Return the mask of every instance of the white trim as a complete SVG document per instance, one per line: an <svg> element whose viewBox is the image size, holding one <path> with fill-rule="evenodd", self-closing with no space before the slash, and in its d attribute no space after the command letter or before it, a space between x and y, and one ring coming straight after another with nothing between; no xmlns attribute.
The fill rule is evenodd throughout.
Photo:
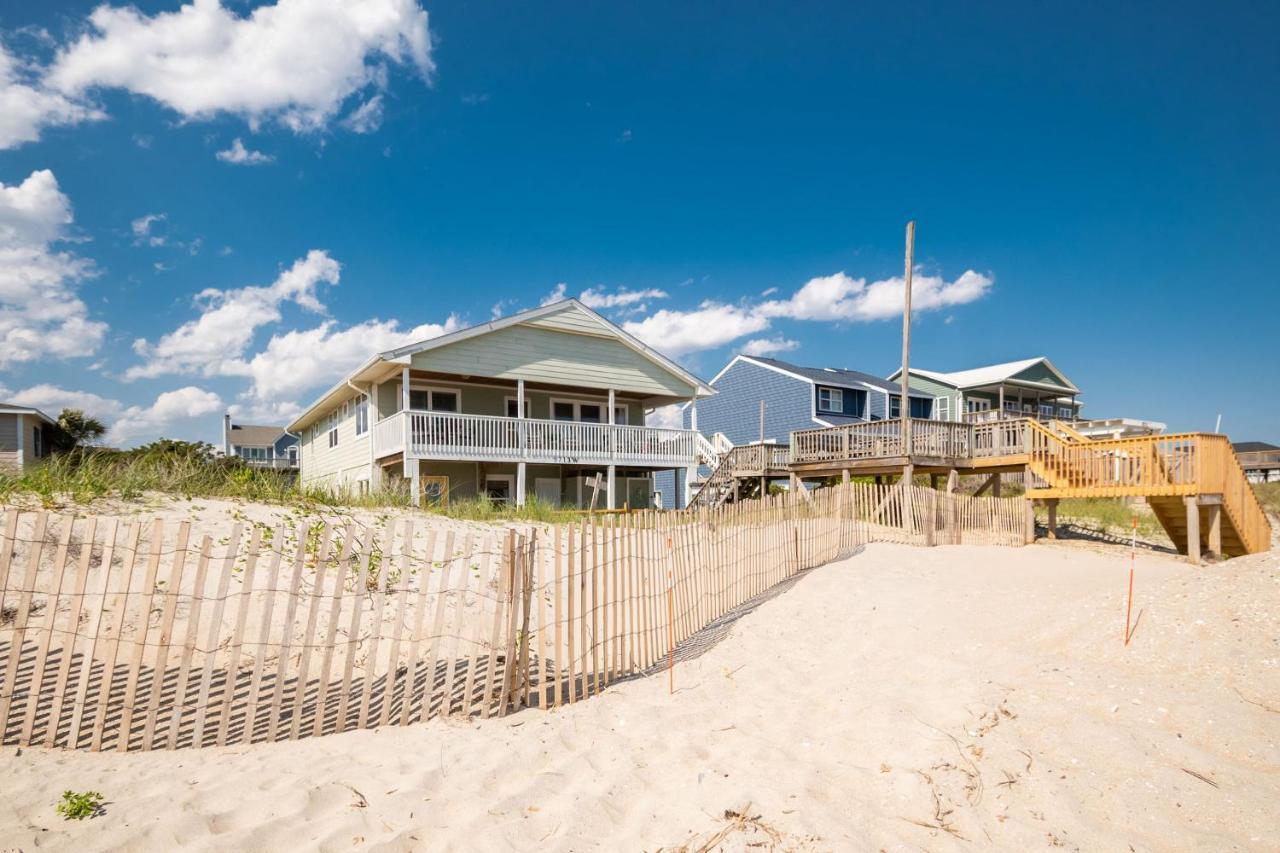
<svg viewBox="0 0 1280 853"><path fill-rule="evenodd" d="M431 385L421 382L415 383L411 380L409 387L410 394L414 391L428 391L428 406L426 411L437 411L432 406L435 393L439 392L456 395L457 401L457 408L452 411L458 414L462 414L463 397L461 388L447 386Z"/></svg>
<svg viewBox="0 0 1280 853"><path fill-rule="evenodd" d="M510 394L503 397L503 415L506 417L520 418L521 414L517 408L517 414L513 416L508 413L508 404L515 402L519 399L517 394ZM527 418L531 417L529 413L531 405L527 389L524 396L524 408L523 417Z"/></svg>
<svg viewBox="0 0 1280 853"><path fill-rule="evenodd" d="M0 404L0 414L33 415L42 419L50 425L56 425L57 421L36 408L19 406L7 404Z"/></svg>
<svg viewBox="0 0 1280 853"><path fill-rule="evenodd" d="M817 398L819 404L818 409L819 412L832 414L844 414L843 397L843 392L846 388L838 387L818 386L816 390ZM828 394L828 399L826 407L821 406L821 395L825 390Z"/></svg>

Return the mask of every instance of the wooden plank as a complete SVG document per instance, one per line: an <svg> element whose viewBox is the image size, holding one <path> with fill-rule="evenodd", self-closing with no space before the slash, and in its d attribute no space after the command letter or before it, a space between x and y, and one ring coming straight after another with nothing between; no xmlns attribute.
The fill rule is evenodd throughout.
<svg viewBox="0 0 1280 853"><path fill-rule="evenodd" d="M181 724L187 708L187 693L191 666L195 648L201 613L205 599L204 592L207 580L209 563L211 559L212 542L210 536L206 535L202 538L198 559L196 575L193 584L187 616L186 634L184 639L175 688L174 700L174 710L170 726L168 748L173 750L177 747L181 729ZM198 737L198 731L192 738Z"/></svg>
<svg viewBox="0 0 1280 853"><path fill-rule="evenodd" d="M443 633L450 574L452 573L453 557L454 531L448 530L445 538L432 632L430 636L431 645L427 668L422 711L422 720L429 719L435 689L437 664L444 639ZM464 534L464 547L470 543L470 534ZM449 695L446 688L445 699Z"/></svg>
<svg viewBox="0 0 1280 853"><path fill-rule="evenodd" d="M519 568L522 573L521 583L522 595L519 605L521 627L517 634L522 640L517 651L519 666L517 673L523 687L522 707L530 707L531 676L530 661L533 634L531 629L532 597L534 593L533 570L538 538L538 531L535 527L528 535Z"/></svg>
<svg viewBox="0 0 1280 853"><path fill-rule="evenodd" d="M430 602L428 584L434 563L436 533L435 529L428 529L422 569L417 573L419 592L408 654L408 668L399 724L405 727L410 723L413 703L417 693L417 686L422 668L419 654L426 614ZM409 551L412 558L412 539L410 539ZM424 706L423 719L426 710Z"/></svg>
<svg viewBox="0 0 1280 853"><path fill-rule="evenodd" d="M88 690L93 664L96 656L102 617L107 605L112 564L114 560L115 542L119 536L120 526L117 520L111 518L111 526L104 536L100 568L101 574L97 604L90 609L90 623L86 634L89 638L87 653L82 659L77 681L76 696L73 703L71 723L67 744L69 748L78 748L82 726L88 703Z"/></svg>
<svg viewBox="0 0 1280 853"><path fill-rule="evenodd" d="M579 588L581 581L581 573L575 571L577 551L575 543L576 539L576 526L570 522L565 528L566 596L565 594L566 629L567 699L570 704L574 704L577 700L579 692L578 681L578 673L581 669L575 655L575 638L579 632L574 629L580 626L580 620L575 603L575 590Z"/></svg>
<svg viewBox="0 0 1280 853"><path fill-rule="evenodd" d="M45 733L44 746L55 747L64 709L70 670L79 638L79 626L85 613L85 594L95 538L97 519L91 516L87 520L82 536L71 605L68 610L68 620L63 647L55 680L50 717ZM5 543L4 548L8 551L9 545Z"/></svg>
<svg viewBox="0 0 1280 853"><path fill-rule="evenodd" d="M313 717L312 736L319 736L323 734L325 723L337 628L341 618L341 610L345 595L355 534L354 524L349 521L345 528L342 547L336 561L334 587L331 597L322 654L315 713ZM336 731L343 731L345 720L339 719L336 724ZM364 589L360 586L355 590L357 597L363 597ZM348 641L348 657L351 648ZM317 590L321 595L324 590Z"/></svg>
<svg viewBox="0 0 1280 853"><path fill-rule="evenodd" d="M271 542L271 552L267 573L268 578L260 622L248 697L248 709L245 722L245 742L252 743L256 731L260 700L261 688L267 653L270 646L270 636L276 601L279 596L278 583L284 548L284 526L277 526L274 530Z"/></svg>
<svg viewBox="0 0 1280 853"><path fill-rule="evenodd" d="M486 675L481 712L482 719L488 719L491 714L494 696L498 650L502 642L502 629L512 582L512 567L514 563L513 545L514 539L513 531L509 531L503 542L501 555L497 561L498 585L494 602L494 614L489 641L490 651L486 666ZM506 672L512 665L510 658L504 658L504 682L506 677ZM490 549L486 548L486 554L490 553Z"/></svg>
<svg viewBox="0 0 1280 853"><path fill-rule="evenodd" d="M268 742L276 742L284 706L284 692L289 670L294 623L299 602L301 579L305 566L308 532L308 527L298 528L296 550L290 584L286 600L286 612L282 630L282 634L271 703L268 712Z"/></svg>
<svg viewBox="0 0 1280 853"><path fill-rule="evenodd" d="M556 673L547 674L554 656L559 656L552 646L553 626L554 616L548 616L548 610L552 607L547 595L549 583L550 567L547 563L551 556L547 551L545 543L534 551L535 589L533 600L536 608L537 620L537 635L539 639L538 694L538 702L541 709L546 710L551 707L558 678Z"/></svg>
<svg viewBox="0 0 1280 853"><path fill-rule="evenodd" d="M74 527L74 517L63 517L62 529L52 566L51 589L46 600L47 626L40 636L25 706L25 712L18 743L23 746L30 745L42 688L47 658L56 626L59 600L67 568L67 557ZM21 642L14 642L10 648L10 660L20 658ZM16 688L11 680L6 679L5 688L11 695ZM4 715L0 715L0 725L4 720Z"/></svg>
<svg viewBox="0 0 1280 853"><path fill-rule="evenodd" d="M384 612L388 579L390 572L390 556L394 543L393 531L388 530L385 546L382 550L383 556L379 567L376 592L371 610L372 622L369 649L365 659L365 668L366 674L358 714L357 728L368 728L370 708L374 689L377 678L377 665L378 655L384 630ZM373 539L381 538L374 534Z"/></svg>
<svg viewBox="0 0 1280 853"><path fill-rule="evenodd" d="M564 670L564 658L561 653L564 649L563 571L564 567L562 550L564 526L555 524L553 539L553 582L552 615L554 631L553 650L556 665L554 707L561 708L565 700L566 686L561 674ZM570 630L570 642L573 634ZM570 660L573 654L569 652Z"/></svg>
<svg viewBox="0 0 1280 853"><path fill-rule="evenodd" d="M399 660L407 615L408 593L411 575L411 555L413 540L413 522L407 518L404 522L398 563L400 567L398 579L399 589L396 603L393 608L395 619L392 641L388 657L388 672L384 698L380 708L379 725L384 726L390 722L390 713L399 671ZM405 691L401 706L407 706L409 695L407 690L408 682L408 670L406 669Z"/></svg>
<svg viewBox="0 0 1280 853"><path fill-rule="evenodd" d="M451 577L456 578L457 589L451 584L448 594L455 599L452 629L447 629L442 637L441 650L445 652L445 678L442 693L441 715L447 717L453 713L455 682L462 642L461 627L465 593L469 580L469 568L476 549L486 550L492 547L490 541L477 534L468 534L459 551L452 559L457 568L457 573L451 573Z"/></svg>
<svg viewBox="0 0 1280 853"><path fill-rule="evenodd" d="M17 542L16 535L19 516L19 512L15 509L6 509L4 516L4 531L0 538L0 612L2 612L7 599L7 591L13 557L15 553Z"/></svg>
<svg viewBox="0 0 1280 853"><path fill-rule="evenodd" d="M503 689L498 712L499 717L503 717L512 703L517 671L516 658L517 633L519 613L516 604L522 593L521 586L524 574L519 570L520 555L524 546L522 538L516 536L514 531L509 531L509 543L508 554L510 555L509 570L511 577L507 599L507 622L506 647Z"/></svg>
<svg viewBox="0 0 1280 853"><path fill-rule="evenodd" d="M364 604L367 593L368 574L373 549L371 544L363 548L357 559L358 567L354 590L352 610L345 645L342 677L339 694L336 725L336 732L342 732L347 729L356 651L360 638Z"/></svg>
<svg viewBox="0 0 1280 853"><path fill-rule="evenodd" d="M97 706L90 746L91 751L100 751L105 733L105 725L110 709L110 701L115 681L115 674L121 634L125 626L133 587L134 563L142 522L128 525L121 563L123 574L123 593L111 597L110 611L112 615L106 629L107 644L104 651L104 671L99 688L100 700Z"/></svg>
<svg viewBox="0 0 1280 853"><path fill-rule="evenodd" d="M226 674L222 694L221 709L215 741L217 746L225 746L228 738L230 721L235 707L235 700L243 639L251 604L261 544L261 528L254 524L238 597L236 617L224 667Z"/></svg>
<svg viewBox="0 0 1280 853"><path fill-rule="evenodd" d="M218 578L216 596L204 650L204 658L197 702L192 745L197 748L203 747L205 739L205 725L208 719L211 690L218 650L221 644L222 623L229 591L230 581L239 549L242 525L237 523L233 529L224 551L221 571ZM224 673L224 690L230 674Z"/></svg>
<svg viewBox="0 0 1280 853"><path fill-rule="evenodd" d="M466 610L465 603L465 587L462 594L459 613L468 613L471 624L470 641L466 651L467 662L464 684L462 708L462 717L470 718L477 688L484 689L480 676L481 645L484 621L484 602L488 597L487 593L490 583L494 560L491 549L486 548L478 561L479 569L474 578L476 588L474 613ZM488 695L487 691L481 701L482 710L488 706ZM489 658L491 662L494 655L494 649L491 643Z"/></svg>
<svg viewBox="0 0 1280 853"><path fill-rule="evenodd" d="M311 590L307 597L307 619L302 637L302 643L293 701L289 740L300 738L303 713L305 709L310 675L310 664L316 637L319 613L328 572L328 566L332 540L333 524L325 523L316 559L315 576Z"/></svg>
<svg viewBox="0 0 1280 853"><path fill-rule="evenodd" d="M184 521L179 524L169 576L165 584L164 601L160 624L160 630L152 662L153 686L148 698L145 727L141 748L145 750L157 748L156 730L164 696L164 685L167 675L169 654L187 555L190 532L190 522ZM176 705L177 699L176 695L172 704Z"/></svg>
<svg viewBox="0 0 1280 853"><path fill-rule="evenodd" d="M150 615L156 608L156 582L161 556L164 532L163 521L157 518L153 523L146 573L140 596L145 603L140 612L134 633L134 645L126 680L124 701L117 743L118 751L127 751L129 746L139 677L150 630ZM156 692L160 686L153 675L152 693Z"/></svg>

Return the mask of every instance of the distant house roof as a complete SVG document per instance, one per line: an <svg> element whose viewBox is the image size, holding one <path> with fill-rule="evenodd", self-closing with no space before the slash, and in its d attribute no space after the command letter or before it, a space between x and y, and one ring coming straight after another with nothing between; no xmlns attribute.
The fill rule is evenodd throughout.
<svg viewBox="0 0 1280 853"><path fill-rule="evenodd" d="M266 446L273 445L284 433L284 428L279 426L233 424L229 436L230 444L237 446Z"/></svg>
<svg viewBox="0 0 1280 853"><path fill-rule="evenodd" d="M0 414L10 414L33 415L41 419L51 425L56 425L57 421L41 411L33 407L28 407L2 402L0 402Z"/></svg>
<svg viewBox="0 0 1280 853"><path fill-rule="evenodd" d="M1280 446L1265 442L1255 441L1233 443L1232 447L1237 452L1263 452L1280 450Z"/></svg>
<svg viewBox="0 0 1280 853"><path fill-rule="evenodd" d="M910 373L937 381L960 389L977 387L999 383L1015 379L1018 374L1038 364L1043 364L1063 380L1063 384L1016 380L1027 384L1064 389L1078 394L1079 389L1044 356L979 367L960 371L943 372L911 367ZM900 367L890 378L898 376L901 372Z"/></svg>
<svg viewBox="0 0 1280 853"><path fill-rule="evenodd" d="M777 359L760 356L749 356L743 355L738 357L742 360L756 362L809 380L817 384L851 387L868 386L892 394L900 394L900 387L894 383L873 375L859 371L841 368L817 368L800 366ZM922 392L910 391L908 395L924 398L931 396Z"/></svg>

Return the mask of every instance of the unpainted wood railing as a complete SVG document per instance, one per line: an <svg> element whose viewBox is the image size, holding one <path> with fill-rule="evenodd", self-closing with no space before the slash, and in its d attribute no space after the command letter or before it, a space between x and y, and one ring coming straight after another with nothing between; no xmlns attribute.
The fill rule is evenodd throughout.
<svg viewBox="0 0 1280 853"><path fill-rule="evenodd" d="M791 464L818 462L882 458L905 456L901 419L841 425L819 429L796 431L791 434ZM967 424L911 418L911 455L944 458L961 458L970 456L973 427Z"/></svg>

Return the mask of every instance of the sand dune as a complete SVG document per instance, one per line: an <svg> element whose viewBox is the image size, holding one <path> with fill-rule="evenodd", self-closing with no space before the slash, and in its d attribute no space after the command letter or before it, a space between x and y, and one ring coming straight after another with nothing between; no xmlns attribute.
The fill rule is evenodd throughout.
<svg viewBox="0 0 1280 853"><path fill-rule="evenodd" d="M676 666L676 693L669 696L665 673L617 684L600 697L556 712L527 711L499 720L462 724L448 721L252 747L120 755L5 749L0 794L0 847L22 849L631 850L665 848L840 850L1000 849L1275 850L1280 765L1280 554L1267 554L1200 569L1162 555L1140 555L1134 611L1141 614L1131 647L1122 647L1127 553L1066 544L1020 549L874 545L849 560L814 570L709 636ZM103 816L67 823L53 814L57 797L66 789L102 791L109 803Z"/></svg>

